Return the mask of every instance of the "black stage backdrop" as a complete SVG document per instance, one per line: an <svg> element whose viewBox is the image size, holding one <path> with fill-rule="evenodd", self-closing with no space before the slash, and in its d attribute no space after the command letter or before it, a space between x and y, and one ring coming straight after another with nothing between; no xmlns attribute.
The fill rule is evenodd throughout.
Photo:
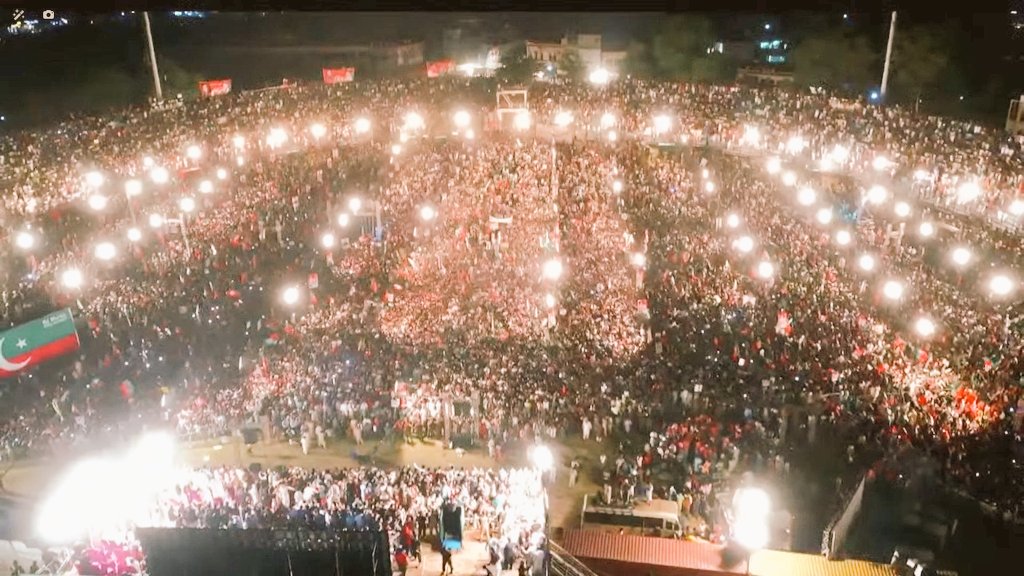
<svg viewBox="0 0 1024 576"><path fill-rule="evenodd" d="M145 528L135 531L145 553L149 575L155 576L392 576L390 549L386 531L319 531L303 529L287 529L273 530Z"/></svg>

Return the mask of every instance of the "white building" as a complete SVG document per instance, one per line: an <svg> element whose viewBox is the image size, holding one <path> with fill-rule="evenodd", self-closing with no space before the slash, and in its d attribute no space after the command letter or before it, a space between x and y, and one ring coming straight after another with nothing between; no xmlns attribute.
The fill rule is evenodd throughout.
<svg viewBox="0 0 1024 576"><path fill-rule="evenodd" d="M626 54L626 50L608 50L603 44L601 34L577 34L573 39L566 35L558 42L526 41L526 47L527 57L537 61L558 64L569 52L576 52L587 71L604 68L610 71L617 71Z"/></svg>

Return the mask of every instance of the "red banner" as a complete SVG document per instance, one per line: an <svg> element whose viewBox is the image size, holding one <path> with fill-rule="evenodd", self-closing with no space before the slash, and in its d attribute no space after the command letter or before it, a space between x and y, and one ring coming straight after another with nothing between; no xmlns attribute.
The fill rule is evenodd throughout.
<svg viewBox="0 0 1024 576"><path fill-rule="evenodd" d="M323 68L322 72L324 83L329 84L348 82L354 81L355 67L346 67L344 68Z"/></svg>
<svg viewBox="0 0 1024 576"><path fill-rule="evenodd" d="M436 78L450 72L455 69L455 63L451 60L440 60L440 61L427 62L427 74L428 78Z"/></svg>
<svg viewBox="0 0 1024 576"><path fill-rule="evenodd" d="M229 79L222 79L220 80L211 80L199 82L199 86L200 94L205 97L217 96L227 94L231 91L232 81Z"/></svg>

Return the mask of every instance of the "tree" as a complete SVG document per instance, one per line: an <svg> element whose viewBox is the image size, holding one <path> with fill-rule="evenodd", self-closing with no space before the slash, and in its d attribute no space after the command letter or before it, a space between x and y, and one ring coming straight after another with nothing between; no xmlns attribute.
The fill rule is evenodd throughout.
<svg viewBox="0 0 1024 576"><path fill-rule="evenodd" d="M708 18L701 16L687 15L671 16L663 22L654 33L650 50L654 74L662 79L691 81L701 74L707 64L699 61L708 56L708 47L714 42L714 33L711 22Z"/></svg>
<svg viewBox="0 0 1024 576"><path fill-rule="evenodd" d="M165 58L159 60L160 65L159 70L161 75L162 87L165 97L172 98L181 93L185 98L198 96L198 83L203 79L199 73L185 69L175 61Z"/></svg>
<svg viewBox="0 0 1024 576"><path fill-rule="evenodd" d="M585 67L578 51L574 49L569 49L563 56L558 65L559 70L567 78L573 81L582 81L584 78Z"/></svg>
<svg viewBox="0 0 1024 576"><path fill-rule="evenodd" d="M535 62L527 56L525 45L522 45L502 56L501 62L501 66L497 72L498 79L506 83L519 84L527 82L531 79L534 72Z"/></svg>
<svg viewBox="0 0 1024 576"><path fill-rule="evenodd" d="M939 28L924 26L918 26L902 32L898 30L895 39L890 70L891 76L890 85L895 98L908 102L915 102L927 93L935 91L951 67L948 45L948 36Z"/></svg>
<svg viewBox="0 0 1024 576"><path fill-rule="evenodd" d="M841 33L831 31L806 38L796 46L791 55L795 80L800 84L836 88L852 91L860 91L871 85L875 75L875 65L878 57L872 50L866 38L862 36L846 36Z"/></svg>

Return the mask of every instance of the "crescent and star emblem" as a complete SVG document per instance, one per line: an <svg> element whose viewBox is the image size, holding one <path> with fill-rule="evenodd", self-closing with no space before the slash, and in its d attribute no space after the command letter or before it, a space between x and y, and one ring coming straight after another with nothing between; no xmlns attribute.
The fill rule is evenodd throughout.
<svg viewBox="0 0 1024 576"><path fill-rule="evenodd" d="M19 363L12 363L7 360L3 353L3 345L5 338L0 338L0 370L11 372L16 372L28 365L31 360L31 356L25 360Z"/></svg>

